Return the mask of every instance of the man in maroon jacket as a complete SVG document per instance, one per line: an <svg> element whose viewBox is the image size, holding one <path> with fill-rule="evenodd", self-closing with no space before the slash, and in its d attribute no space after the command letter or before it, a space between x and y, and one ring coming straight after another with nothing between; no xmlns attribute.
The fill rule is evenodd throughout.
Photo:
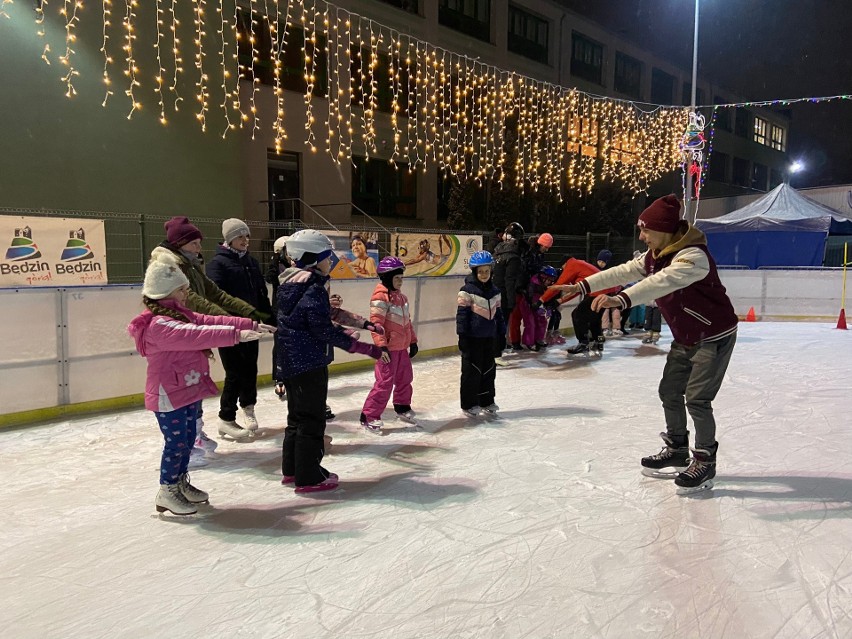
<svg viewBox="0 0 852 639"><path fill-rule="evenodd" d="M738 319L718 275L716 265L707 248L705 235L680 218L680 203L673 194L653 202L639 217L640 238L649 248L644 254L626 263L586 278L577 284L559 287L566 293L579 293L584 296L596 291L639 280L635 285L615 295L600 295L593 300L592 309L617 308L628 309L633 305L656 301L674 337L658 392L664 408L667 432L660 434L666 444L659 454L643 458L641 462L645 473L653 476L674 475L673 469L687 468L675 476L675 484L688 489L712 488L717 453L716 426L711 403L720 388L735 344ZM695 443L690 460L686 410L692 417L696 432Z"/></svg>

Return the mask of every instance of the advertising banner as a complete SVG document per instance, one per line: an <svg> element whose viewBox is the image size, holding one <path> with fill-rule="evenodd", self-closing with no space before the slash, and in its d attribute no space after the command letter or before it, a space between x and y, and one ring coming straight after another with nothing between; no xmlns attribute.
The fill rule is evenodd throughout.
<svg viewBox="0 0 852 639"><path fill-rule="evenodd" d="M331 277L337 279L376 278L376 269L379 259L378 234L374 231L322 231L333 243L334 251L332 262Z"/></svg>
<svg viewBox="0 0 852 639"><path fill-rule="evenodd" d="M0 223L0 288L10 288L28 286L74 286L107 284L106 246L103 220L88 219L10 216L1 215Z"/></svg>
<svg viewBox="0 0 852 639"><path fill-rule="evenodd" d="M392 235L392 248L395 253L406 265L405 276L423 276L464 275L469 274L468 259L474 252L482 250L482 237L478 235L463 235L416 233L400 233Z"/></svg>

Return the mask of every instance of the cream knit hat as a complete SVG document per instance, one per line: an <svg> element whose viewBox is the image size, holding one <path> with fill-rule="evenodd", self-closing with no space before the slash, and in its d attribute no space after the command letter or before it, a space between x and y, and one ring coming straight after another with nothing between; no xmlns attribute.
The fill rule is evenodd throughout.
<svg viewBox="0 0 852 639"><path fill-rule="evenodd" d="M157 248L152 254L151 259L145 273L142 295L154 300L163 299L182 286L189 285L189 281L180 268L178 259L170 250Z"/></svg>
<svg viewBox="0 0 852 639"><path fill-rule="evenodd" d="M245 222L236 218L229 218L224 221L222 225L222 231L224 242L228 244L235 239L241 236L250 236L250 232L249 228Z"/></svg>

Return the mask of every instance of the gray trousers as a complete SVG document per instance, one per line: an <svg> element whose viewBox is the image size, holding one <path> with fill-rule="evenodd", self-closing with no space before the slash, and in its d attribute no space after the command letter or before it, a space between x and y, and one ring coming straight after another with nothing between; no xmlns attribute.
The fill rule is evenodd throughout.
<svg viewBox="0 0 852 639"><path fill-rule="evenodd" d="M676 441L685 441L687 437L687 409L692 418L695 429L694 447L713 450L716 440L716 426L711 403L720 388L736 342L736 333L719 340L700 344L693 347L686 347L676 342L672 343L659 387L659 395L663 405L668 435Z"/></svg>

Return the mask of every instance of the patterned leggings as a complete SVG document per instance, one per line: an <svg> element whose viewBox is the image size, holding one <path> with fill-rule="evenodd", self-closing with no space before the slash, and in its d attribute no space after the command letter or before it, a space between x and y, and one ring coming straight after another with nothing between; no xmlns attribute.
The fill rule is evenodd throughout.
<svg viewBox="0 0 852 639"><path fill-rule="evenodd" d="M160 468L160 484L176 484L180 475L187 472L190 455L196 436L196 421L200 411L201 401L169 412L154 412L164 439L164 445Z"/></svg>

